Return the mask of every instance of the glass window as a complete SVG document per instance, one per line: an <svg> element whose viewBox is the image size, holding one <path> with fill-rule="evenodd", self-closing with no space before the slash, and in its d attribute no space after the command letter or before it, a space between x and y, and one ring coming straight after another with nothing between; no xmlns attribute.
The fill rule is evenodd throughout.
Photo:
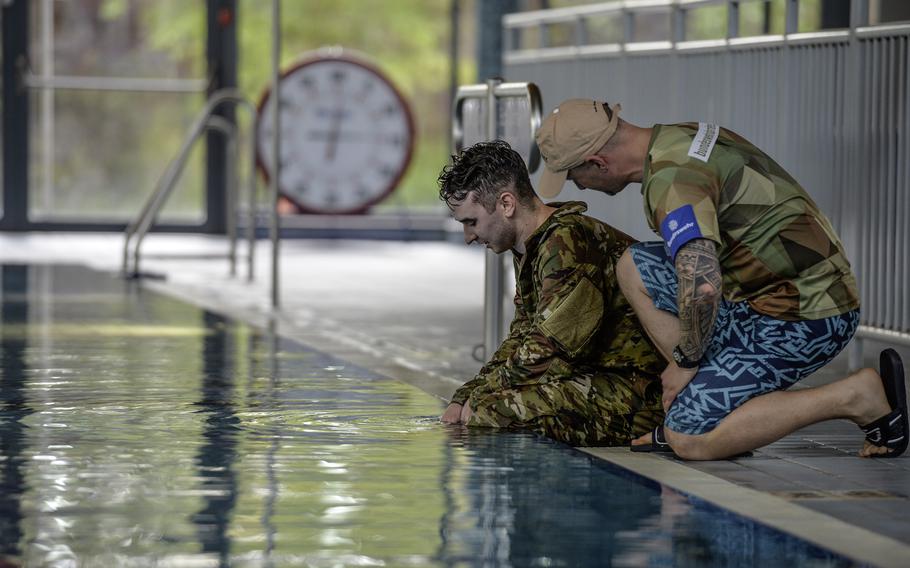
<svg viewBox="0 0 910 568"><path fill-rule="evenodd" d="M905 0L870 0L869 9L869 23L873 25L882 24L887 24L910 21L910 3Z"/></svg>
<svg viewBox="0 0 910 568"><path fill-rule="evenodd" d="M672 37L670 24L671 20L669 11L640 12L634 15L633 32L632 42L640 42L670 41Z"/></svg>
<svg viewBox="0 0 910 568"><path fill-rule="evenodd" d="M597 15L586 18L585 22L587 39L587 43L592 45L603 44L614 44L623 42L624 27L621 11L612 13Z"/></svg>
<svg viewBox="0 0 910 568"><path fill-rule="evenodd" d="M176 0L113 0L90 2L43 0L31 3L30 72L44 82L78 81L81 88L34 89L30 99L29 218L33 221L84 221L121 222L136 216L169 162L178 152L188 124L205 103L203 92L134 92L102 89L105 80L138 78L162 85L176 79L202 79L205 74L205 3ZM196 224L204 221L204 140L194 152L159 221Z"/></svg>
<svg viewBox="0 0 910 568"><path fill-rule="evenodd" d="M722 39L727 36L728 26L728 9L727 4L721 5L707 5L688 10L685 17L685 40L703 40Z"/></svg>

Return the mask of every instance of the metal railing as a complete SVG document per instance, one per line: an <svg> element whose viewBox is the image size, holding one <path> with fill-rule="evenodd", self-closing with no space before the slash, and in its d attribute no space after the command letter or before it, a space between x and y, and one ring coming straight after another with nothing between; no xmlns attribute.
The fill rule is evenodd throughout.
<svg viewBox="0 0 910 568"><path fill-rule="evenodd" d="M507 40L505 73L536 83L552 105L568 98L585 96L624 104L624 118L642 125L698 120L721 124L741 133L771 155L800 181L835 225L857 274L863 307L861 325L851 351L851 367L859 366L863 337L910 346L910 222L910 109L910 24L868 25L869 3L864 0L851 1L849 28L797 34L799 1L787 0L782 34L741 37L741 10L748 0L629 0L570 8L513 14L503 19ZM592 200L590 213L639 238L655 238L643 219L639 192L630 189L607 201ZM686 21L692 11L710 5L726 6L725 37L693 41L687 35ZM661 37L640 37L634 20L644 15L667 21ZM617 35L597 42L590 32L604 17L613 21ZM586 199L568 185L564 197ZM532 31L523 39L536 39L536 43L519 43L516 36ZM561 45L553 37L557 30L563 32Z"/></svg>
<svg viewBox="0 0 910 568"><path fill-rule="evenodd" d="M256 150L253 138L257 114L254 106L235 89L224 89L211 95L204 108L193 122L175 158L171 161L158 181L155 188L138 215L126 228L122 257L122 276L129 278L137 278L152 275L141 272L140 267L142 242L171 194L186 164L194 144L207 130L212 129L224 134L227 141L226 179L227 231L230 245L228 254L231 276L236 276L238 199L237 184L237 164L238 156L237 127L229 121L213 114L221 105L230 104L244 108L250 113L251 131L248 143L249 154L247 188L248 204L248 219L246 224L248 243L248 279L253 280L256 219Z"/></svg>
<svg viewBox="0 0 910 568"><path fill-rule="evenodd" d="M580 57L602 57L606 55L639 54L696 51L740 46L785 44L824 39L848 38L852 35L864 36L892 32L906 26L868 26L869 0L851 0L849 29L798 33L800 0L785 0L784 33L744 36L741 32L741 6L761 2L761 0L615 0L596 4L509 14L503 18L505 45L505 62L510 63L556 59L574 59ZM727 8L724 37L713 39L691 39L687 37L687 21L695 10L712 6L722 6ZM636 25L637 18L646 15L666 17L665 37L644 39L636 36L642 31ZM614 35L608 41L598 41L592 37L592 29L598 26L597 19L613 20ZM552 25L568 26L572 28L564 45L554 46ZM538 45L529 48L517 45L520 33L533 31Z"/></svg>
<svg viewBox="0 0 910 568"><path fill-rule="evenodd" d="M522 155L531 173L537 169L541 159L533 136L541 124L542 102L538 88L533 83L505 83L498 79L491 79L485 84L462 86L457 90L453 106L452 137L455 152L459 152L465 147L478 142L504 139ZM503 341L505 275L502 256L486 249L485 257L484 314L484 359L489 358Z"/></svg>

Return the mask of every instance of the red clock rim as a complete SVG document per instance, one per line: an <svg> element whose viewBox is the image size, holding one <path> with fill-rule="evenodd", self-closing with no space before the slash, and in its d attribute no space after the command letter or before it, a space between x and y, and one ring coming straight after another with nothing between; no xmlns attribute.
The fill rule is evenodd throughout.
<svg viewBox="0 0 910 568"><path fill-rule="evenodd" d="M335 61L340 61L356 65L373 74L386 83L400 103L404 111L409 136L405 158L399 171L383 191L370 200L353 208L336 210L320 209L302 203L279 187L279 193L296 205L304 213L345 215L365 213L374 205L383 200L391 194L404 176L412 159L416 132L410 105L395 85L378 67L362 58L346 52L338 54L315 54L307 56L288 67L279 74L279 81L301 69L314 64ZM271 83L262 93L257 105L256 144L256 165L266 183L270 184L270 174L261 155L258 135L264 108L272 92Z"/></svg>

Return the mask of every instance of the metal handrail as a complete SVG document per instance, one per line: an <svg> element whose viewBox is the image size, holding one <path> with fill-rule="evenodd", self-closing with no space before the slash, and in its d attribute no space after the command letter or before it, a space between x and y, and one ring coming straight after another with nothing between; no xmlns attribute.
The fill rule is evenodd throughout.
<svg viewBox="0 0 910 568"><path fill-rule="evenodd" d="M585 56L589 50L608 46L612 54L619 55L625 52L645 53L682 52L702 46L693 45L686 36L684 21L687 13L696 8L713 5L728 5L728 20L726 37L710 40L716 49L760 43L764 46L777 46L847 40L851 37L874 37L880 35L910 35L910 24L902 23L868 25L868 0L852 0L851 5L851 21L847 28L798 34L798 0L786 0L785 33L772 36L744 36L740 35L738 15L741 3L755 0L614 0L594 4L523 12L505 15L502 22L505 32L516 32L532 28L539 28L541 44L535 47L519 48L512 44L510 33L506 33L506 45L503 56L507 63L520 63L545 59L572 59ZM671 18L671 36L660 42L635 42L632 22L635 15L655 11L667 11ZM591 44L587 42L586 23L589 19L612 14L623 19L623 38L619 43ZM546 26L553 24L572 24L576 27L571 44L557 47L546 45Z"/></svg>
<svg viewBox="0 0 910 568"><path fill-rule="evenodd" d="M493 140L497 137L496 126L496 112L495 101L500 98L525 98L529 106L529 130L532 135L536 132L542 121L542 100L539 89L534 83L516 82L505 83L498 80L492 83L461 86L457 89L453 104L452 131L451 133L454 151L459 154L464 146L464 103L469 100L486 100L493 112L488 112L487 136L489 140ZM532 138L528 153L527 165L529 173L534 173L539 166L540 160L539 150Z"/></svg>
<svg viewBox="0 0 910 568"><path fill-rule="evenodd" d="M139 268L141 243L169 197L187 160L179 158L170 164L162 178L167 183L159 183L159 189L151 195L139 217L130 224L126 231L123 271L124 275L131 278L135 278L151 275L142 273ZM211 129L220 132L226 137L228 149L227 199L228 203L228 233L231 244L229 255L231 262L231 272L234 273L236 249L234 227L230 221L233 216L232 199L235 184L230 173L236 160L236 128L233 123L219 116L214 115L207 118L199 135ZM133 261L132 270L129 269L129 243L132 236L136 237L132 255ZM193 142L199 138L195 137Z"/></svg>
<svg viewBox="0 0 910 568"><path fill-rule="evenodd" d="M460 86L457 90L453 106L452 129L452 141L455 152L460 153L464 145L464 118L463 105L468 99L485 100L487 109L485 131L485 139L490 142L498 137L498 112L497 101L502 98L522 98L527 101L529 108L529 121L526 123L532 138L527 165L530 172L534 172L538 167L540 160L539 150L533 140L533 135L540 126L542 118L542 99L538 87L533 83L504 83L499 79L490 79L484 84ZM503 339L503 297L505 282L503 258L488 249L485 253L484 316L484 358L488 358L496 351Z"/></svg>
<svg viewBox="0 0 910 568"><path fill-rule="evenodd" d="M237 154L236 127L230 122L213 114L220 105L227 103L246 108L250 114L254 133L256 120L256 109L237 89L224 89L214 93L191 126L177 155L168 165L139 214L126 228L122 261L122 273L124 277L134 278L143 276L139 269L141 244L173 190L185 166L194 143L209 129L214 129L225 133L228 139L228 169L227 184L228 230L230 242L230 270L232 276L236 274L236 210L238 200L236 196L236 158ZM247 223L248 243L248 279L253 280L256 215L255 183L256 163L255 145L251 134L249 142L249 154L248 191L250 204ZM132 267L130 267L130 244L135 236L132 254Z"/></svg>

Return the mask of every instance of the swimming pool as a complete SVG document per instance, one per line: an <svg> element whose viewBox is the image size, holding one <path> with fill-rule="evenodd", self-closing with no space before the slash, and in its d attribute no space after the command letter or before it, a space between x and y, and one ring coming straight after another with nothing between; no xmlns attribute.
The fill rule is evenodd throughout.
<svg viewBox="0 0 910 568"><path fill-rule="evenodd" d="M3 266L0 315L0 565L51 566L695 566L854 565L849 560L650 481L574 449L529 434L474 431L438 424L441 402L411 386L352 365L257 329L80 266Z"/></svg>

